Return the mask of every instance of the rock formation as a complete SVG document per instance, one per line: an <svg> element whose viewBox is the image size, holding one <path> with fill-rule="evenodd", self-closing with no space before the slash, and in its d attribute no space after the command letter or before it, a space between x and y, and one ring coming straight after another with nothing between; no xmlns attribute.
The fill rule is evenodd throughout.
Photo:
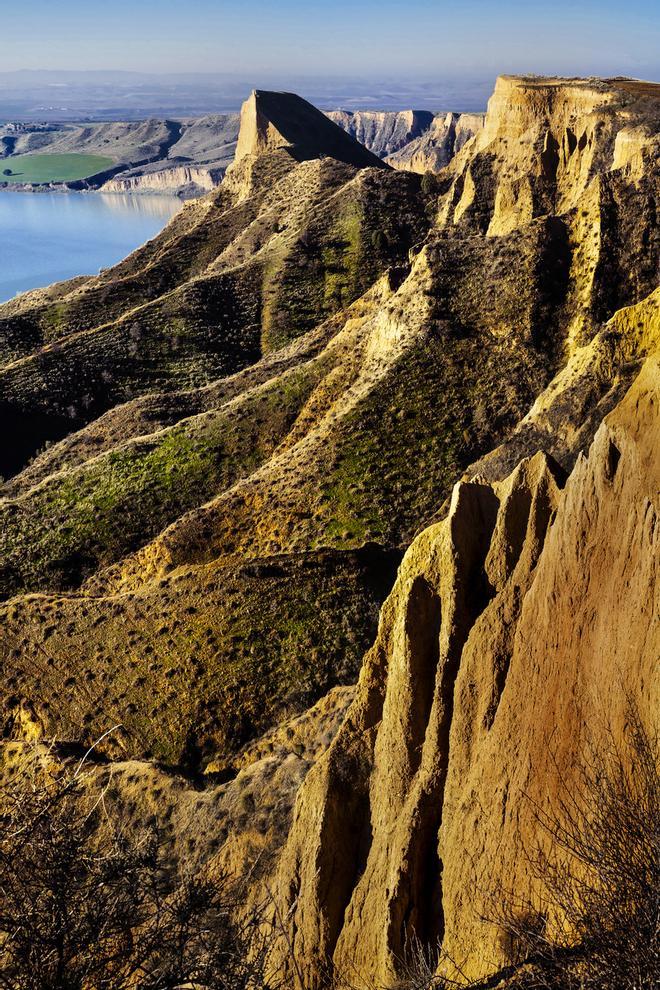
<svg viewBox="0 0 660 990"><path fill-rule="evenodd" d="M428 111L409 110L398 112L376 111L357 111L335 110L326 114L329 118L380 158L388 158L418 139L433 125L434 115Z"/></svg>
<svg viewBox="0 0 660 990"><path fill-rule="evenodd" d="M105 193L125 193L148 192L169 194L174 193L185 198L191 198L212 190L219 185L225 172L224 167L197 166L172 163L168 168L151 168L137 169L122 173L103 184L102 188Z"/></svg>
<svg viewBox="0 0 660 990"><path fill-rule="evenodd" d="M339 161L360 167L385 167L377 157L369 152L346 132L329 121L325 115L295 94L255 90L244 104L241 111L241 124L234 163L239 164L245 156L258 156L279 149L287 149L296 160L301 161L327 156Z"/></svg>
<svg viewBox="0 0 660 990"><path fill-rule="evenodd" d="M437 153L451 158L433 180L390 167L304 101L289 94L254 92L244 106L236 160L217 189L185 207L159 236L109 271L24 295L0 308L0 417L11 441L0 452L7 477L0 496L0 564L3 733L8 743L53 736L84 745L120 721L103 754L128 769L158 759L177 774L220 773L227 789L208 802L232 813L219 855L244 864L263 854L308 990L332 960L362 985L394 979L407 941L443 945L472 974L488 973L504 960L495 930L479 922L475 886L528 882L520 847L536 838L523 793L545 808L554 795L553 759L570 782L587 726L622 734L624 683L647 721L657 709L657 627L652 626L657 550L658 266L658 87L629 80L570 80L504 77L498 80L484 123L452 117L437 125ZM274 787L283 787L283 826L258 832L239 826L243 773L275 804ZM336 731L364 653L373 639L351 707ZM278 866L295 791L303 780L292 830ZM314 704L339 684L343 703ZM306 755L298 764L286 747L292 738Z"/></svg>
<svg viewBox="0 0 660 990"><path fill-rule="evenodd" d="M631 695L649 726L657 720L660 702L658 604L658 526L660 481L657 444L660 368L657 357L648 359L626 396L600 427L587 457L581 457L564 487L561 473L542 453L521 462L505 482L486 483L477 478L455 486L447 519L420 534L405 556L392 594L383 608L378 637L363 666L357 696L334 743L309 774L297 801L295 822L280 867L282 911L291 918L293 949L308 986L315 986L329 959L358 986L390 985L413 937L430 946L440 937L445 951L469 977L487 976L507 962L496 925L483 922L489 893L528 889L530 864L523 854L540 836L535 810L550 811L559 786L576 786L585 743L602 743L609 729L621 745Z"/></svg>
<svg viewBox="0 0 660 990"><path fill-rule="evenodd" d="M467 141L483 128L484 114L459 114L451 113L435 115L429 127L423 133L387 155L387 160L393 167L421 173L439 173L461 149Z"/></svg>

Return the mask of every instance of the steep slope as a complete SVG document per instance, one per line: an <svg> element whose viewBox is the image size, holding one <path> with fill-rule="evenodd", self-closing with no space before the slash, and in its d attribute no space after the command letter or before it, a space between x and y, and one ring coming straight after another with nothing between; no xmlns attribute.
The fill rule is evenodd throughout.
<svg viewBox="0 0 660 990"><path fill-rule="evenodd" d="M551 810L559 787L577 786L585 744L601 745L610 730L617 744L624 736L628 698L633 697L647 725L657 724L660 699L658 605L659 426L660 364L650 357L623 400L600 426L588 456L580 458L562 492L562 474L541 454L520 463L506 481L489 485L478 479L456 485L447 519L422 533L407 552L394 589L383 610L377 641L365 660L355 700L334 743L310 773L299 795L292 832L280 868L281 917L291 918L290 936L306 986L317 986L329 958L360 987L393 980L413 936L432 947L438 937L466 976L486 976L508 961L497 926L481 921L490 898L503 890L527 891L532 865L522 852L539 839L538 811Z"/></svg>
<svg viewBox="0 0 660 990"><path fill-rule="evenodd" d="M293 93L275 93L256 89L244 104L241 111L241 124L235 158L237 164L247 156L256 156L277 149L286 148L298 162L325 155L358 167L387 167L375 156L342 129L329 120L327 116Z"/></svg>
<svg viewBox="0 0 660 990"><path fill-rule="evenodd" d="M328 112L327 116L377 156L384 159L392 155L418 139L432 126L434 116L431 112L411 110L398 112L376 111L355 111L337 110Z"/></svg>
<svg viewBox="0 0 660 990"><path fill-rule="evenodd" d="M147 822L157 828L162 850L171 861L179 861L187 871L218 870L240 879L249 870L260 876L270 873L274 854L286 837L296 792L310 767L329 746L353 697L354 687L336 688L302 715L287 720L237 753L232 773L210 770L205 778L187 776L147 761L115 759L111 762L93 752L86 763L86 785L103 792L106 805L124 822L126 828L141 835ZM35 735L27 741L3 741L0 745L0 785L10 787L20 769L34 770L35 760L56 774L66 767L75 770L84 752L64 744L40 743ZM31 732L26 722L26 736Z"/></svg>
<svg viewBox="0 0 660 990"><path fill-rule="evenodd" d="M318 143L315 154L326 156L298 165L286 149L278 147L266 154L243 156L216 194L185 207L160 235L116 267L62 289L55 300L30 292L0 308L0 404L5 422L15 424L16 447L0 464L4 474L15 472L44 440L57 439L114 405L144 393L200 385L237 370L301 334L363 293L386 267L406 257L410 245L422 236L430 223L415 181L384 168L360 170L329 157L334 150L369 165L373 157L319 114L331 137L325 151Z"/></svg>
<svg viewBox="0 0 660 990"><path fill-rule="evenodd" d="M254 93L246 105L241 153L218 191L186 208L159 237L108 273L27 296L3 308L2 417L16 443L2 452L10 477L0 502L0 579L3 596L6 733L20 736L24 708L41 732L91 741L121 715L121 753L189 764L231 763L237 747L289 711L300 710L337 682L352 681L401 550L438 515L457 478L469 468L498 482L542 445L567 471L656 345L657 287L657 98L616 83L521 79L499 82L484 129L461 149L430 190L415 176L385 168L322 116L287 95ZM591 136L570 165L545 175L544 145L584 117ZM506 210L501 185L528 184L531 197ZM26 465L32 452L54 437L58 442ZM368 165L362 169L332 157L335 153Z"/></svg>

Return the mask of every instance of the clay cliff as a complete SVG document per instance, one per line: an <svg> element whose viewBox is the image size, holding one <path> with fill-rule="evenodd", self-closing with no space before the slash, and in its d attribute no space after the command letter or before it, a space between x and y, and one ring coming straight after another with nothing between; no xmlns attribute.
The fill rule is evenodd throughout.
<svg viewBox="0 0 660 990"><path fill-rule="evenodd" d="M648 725L657 724L660 683L658 676L658 456L657 437L660 370L657 357L648 360L621 403L604 420L586 457L581 457L568 479L544 453L522 461L505 481L488 484L478 476L455 487L446 519L423 532L409 548L381 617L378 637L364 663L356 696L337 738L307 777L297 801L295 822L280 866L282 907L290 914L296 958L312 987L329 959L360 986L387 985L396 978L411 938L432 945L439 937L449 958L462 961L463 976L484 978L508 963L497 926L482 921L489 901L500 890L527 890L532 866L524 854L539 837L538 813L551 810L560 787L577 787L585 744L601 745L611 731L621 745L631 694Z"/></svg>
<svg viewBox="0 0 660 990"><path fill-rule="evenodd" d="M421 137L433 124L434 116L431 112L410 110L398 112L376 111L355 111L338 110L327 113L328 117L380 158L387 158Z"/></svg>
<svg viewBox="0 0 660 990"><path fill-rule="evenodd" d="M545 808L556 793L553 766L570 782L587 730L622 735L626 693L649 724L657 715L657 443L660 246L657 235L659 87L630 80L572 80L502 77L483 121L464 142L452 116L451 158L431 181L388 165L295 95L255 91L244 106L236 159L218 188L185 207L159 236L109 271L24 295L0 308L0 416L11 441L1 452L6 481L0 494L0 559L3 732L8 746L53 737L83 747L120 722L103 746L136 816L168 773L172 815L180 823L195 803L187 773L203 791L207 825L193 826L200 862L224 857L267 883L291 928L284 960L315 990L332 963L362 987L393 982L411 937L430 950L439 939L470 975L487 975L506 961L497 931L480 922L476 890L528 882L522 847L536 836L523 793ZM200 835L224 821L217 846Z"/></svg>
<svg viewBox="0 0 660 990"><path fill-rule="evenodd" d="M0 125L0 158L33 153L63 154L89 153L112 157L114 164L103 173L65 184L74 188L110 192L178 195L182 199L194 198L219 185L227 168L234 160L240 125L239 114L218 114L189 119L103 124ZM482 124L483 114L433 114L427 111L406 110L401 112L336 110L325 113L328 118L376 156L394 167L419 172L438 172ZM300 122L308 133L323 126L317 115L312 123L306 110ZM302 100L293 113L292 119L300 116Z"/></svg>
<svg viewBox="0 0 660 990"><path fill-rule="evenodd" d="M362 167L385 167L376 156L371 153L344 131L328 120L325 115L295 94L255 90L244 104L241 111L241 124L234 163L239 164L246 156L256 156L279 149L287 149L299 161L327 156L351 165Z"/></svg>
<svg viewBox="0 0 660 990"><path fill-rule="evenodd" d="M614 742L623 749L631 701L651 731L658 726L660 632L658 628L658 435L660 301L657 290L636 305L616 312L607 327L587 341L571 332L565 342L570 358L503 445L472 466L454 489L444 520L421 532L405 555L394 589L381 614L378 636L363 665L357 695L333 744L309 774L298 797L293 827L279 869L280 916L291 918L289 936L304 986L319 986L333 966L355 986L395 985L410 945L443 946L441 968L451 979L487 978L511 962L498 924L483 920L502 891L527 892L535 881L529 851L544 837L539 817L553 812L560 792L578 789L584 754ZM503 79L499 81L482 131L449 168L457 175L439 201L441 224L463 225L466 186L474 223L490 238L525 222L518 211L505 222L503 187L522 180L529 191L528 217L553 205L572 223L571 210L594 221L589 203L618 202L619 217L628 213L627 192L644 197L644 180L657 181L657 110L646 87L623 86L623 105L641 100L642 116L635 123L600 109L617 99L608 85ZM610 374L631 343L637 355L635 380ZM549 452L567 465L566 446L583 448L568 478ZM565 149L547 169L548 147ZM629 141L636 164L621 160ZM579 315L582 333L591 320L585 310ZM526 139L506 155L503 146Z"/></svg>
<svg viewBox="0 0 660 990"><path fill-rule="evenodd" d="M388 153L387 161L394 167L421 173L431 172L435 174L441 171L471 138L482 129L484 122L484 114L459 114L451 113L435 115L428 129L399 148Z"/></svg>

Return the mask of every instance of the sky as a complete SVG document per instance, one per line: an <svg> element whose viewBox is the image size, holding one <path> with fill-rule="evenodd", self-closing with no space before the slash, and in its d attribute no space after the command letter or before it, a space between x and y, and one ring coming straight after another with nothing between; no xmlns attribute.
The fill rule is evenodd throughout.
<svg viewBox="0 0 660 990"><path fill-rule="evenodd" d="M327 0L111 0L101 4L90 0L31 0L23 5L0 0L0 26L2 41L2 70L35 69L112 69L170 73L225 72L255 78L255 84L271 75L314 75L406 78L469 76L507 72L583 75L628 75L658 79L660 75L660 3L656 0L489 0Z"/></svg>

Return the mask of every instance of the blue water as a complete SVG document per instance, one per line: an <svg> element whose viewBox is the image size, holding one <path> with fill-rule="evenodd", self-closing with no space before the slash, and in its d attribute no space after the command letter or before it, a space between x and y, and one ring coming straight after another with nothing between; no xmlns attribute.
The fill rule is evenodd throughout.
<svg viewBox="0 0 660 990"><path fill-rule="evenodd" d="M83 274L97 274L100 269L116 263L137 247L157 234L181 205L175 197L117 195L94 193L35 193L0 191L0 302L10 299L17 293Z"/></svg>

